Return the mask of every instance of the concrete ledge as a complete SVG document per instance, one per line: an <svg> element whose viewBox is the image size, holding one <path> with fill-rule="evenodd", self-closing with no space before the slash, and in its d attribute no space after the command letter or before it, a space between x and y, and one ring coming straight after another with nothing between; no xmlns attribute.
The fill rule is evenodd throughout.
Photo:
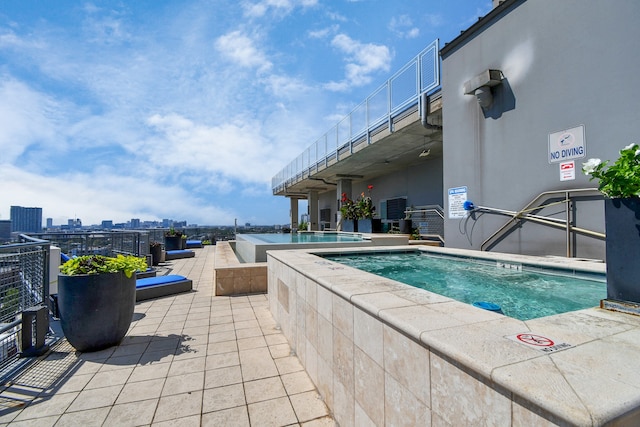
<svg viewBox="0 0 640 427"><path fill-rule="evenodd" d="M215 296L225 296L252 293L267 293L267 268L266 263L242 263L238 260L230 242L226 241L216 243L214 270Z"/></svg>

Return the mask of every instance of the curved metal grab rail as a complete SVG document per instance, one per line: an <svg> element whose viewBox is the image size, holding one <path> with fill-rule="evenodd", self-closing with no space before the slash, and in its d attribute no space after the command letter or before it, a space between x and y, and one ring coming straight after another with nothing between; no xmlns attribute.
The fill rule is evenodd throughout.
<svg viewBox="0 0 640 427"><path fill-rule="evenodd" d="M571 233L579 233L591 237L601 239L605 239L605 234L598 232L571 225L571 212L569 205L575 196L603 196L596 188L583 188L581 189L554 190L541 193L519 211L511 211L493 208L479 207L480 210L491 213L495 213L512 217L480 245L480 250L485 251L497 244L498 240L510 234L517 222L525 220L548 226L554 228L566 230L566 235L567 257L571 257L572 250L571 243ZM544 201L560 196L564 194L564 200L557 203L565 203L566 218L564 219L546 217L529 213L531 211L544 208Z"/></svg>

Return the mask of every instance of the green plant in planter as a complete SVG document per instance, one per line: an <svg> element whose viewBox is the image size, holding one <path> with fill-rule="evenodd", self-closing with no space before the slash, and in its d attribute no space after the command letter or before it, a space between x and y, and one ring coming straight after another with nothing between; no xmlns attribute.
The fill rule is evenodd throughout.
<svg viewBox="0 0 640 427"><path fill-rule="evenodd" d="M621 149L619 158L612 164L596 158L590 159L584 164L582 169L584 173L599 181L598 186L599 191L605 195L604 208L606 243L606 265L607 299L630 302L636 304L640 303L640 287L638 287L638 277L640 277L640 263L638 263L637 250L640 240L638 234L640 227L640 147L635 142Z"/></svg>
<svg viewBox="0 0 640 427"><path fill-rule="evenodd" d="M371 195L371 190L373 189L373 185L367 185L368 193L366 196L364 192L362 192L359 199L357 203L358 207L358 219L372 219L375 214L375 206L373 206Z"/></svg>
<svg viewBox="0 0 640 427"><path fill-rule="evenodd" d="M421 236L420 231L418 228L415 228L411 234L410 236L410 240L421 240Z"/></svg>
<svg viewBox="0 0 640 427"><path fill-rule="evenodd" d="M169 229L165 234L166 237L173 237L182 236L183 234L182 232L177 230L173 227L170 227ZM185 237L186 239L186 236Z"/></svg>
<svg viewBox="0 0 640 427"><path fill-rule="evenodd" d="M346 193L342 193L341 198L342 205L340 208L341 214L343 219L352 220L358 219L359 215L359 205L350 199L349 199Z"/></svg>
<svg viewBox="0 0 640 427"><path fill-rule="evenodd" d="M70 276L85 274L89 274L112 273L123 272L127 278L131 278L136 271L143 271L147 269L147 265L144 259L129 255L125 256L118 254L115 258L98 255L89 255L73 258L63 264L60 268L61 273Z"/></svg>
<svg viewBox="0 0 640 427"><path fill-rule="evenodd" d="M118 344L126 334L130 326L136 299L136 270L144 271L147 267L145 260L134 256L119 255L114 258L98 255L89 255L71 259L60 267L61 273L58 277L58 303L62 330L68 342L79 351L96 351Z"/></svg>
<svg viewBox="0 0 640 427"><path fill-rule="evenodd" d="M601 159L593 158L584 163L582 169L585 174L590 176L590 180L599 179L598 189L605 195L611 198L619 198L640 197L640 150L638 144L632 143L627 146L620 151L620 157L611 165L607 167L609 161L601 161Z"/></svg>

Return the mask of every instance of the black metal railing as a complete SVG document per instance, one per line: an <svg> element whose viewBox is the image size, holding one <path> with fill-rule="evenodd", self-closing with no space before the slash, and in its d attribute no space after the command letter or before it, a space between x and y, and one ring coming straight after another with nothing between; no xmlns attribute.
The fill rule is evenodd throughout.
<svg viewBox="0 0 640 427"><path fill-rule="evenodd" d="M71 257L95 254L110 256L117 254L130 255L144 257L149 254L149 233L145 231L106 231L102 232L56 232L29 234L32 237L49 241L54 245L60 248L61 252Z"/></svg>
<svg viewBox="0 0 640 427"><path fill-rule="evenodd" d="M36 355L45 345L45 335L48 330L48 316L50 248L50 242L21 235L19 243L0 245L0 372L4 371L6 367L20 355Z"/></svg>

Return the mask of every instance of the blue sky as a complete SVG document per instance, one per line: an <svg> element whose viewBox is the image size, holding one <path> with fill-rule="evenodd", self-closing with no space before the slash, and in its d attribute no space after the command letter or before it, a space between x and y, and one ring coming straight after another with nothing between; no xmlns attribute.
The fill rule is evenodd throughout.
<svg viewBox="0 0 640 427"><path fill-rule="evenodd" d="M166 218L210 225L239 223L280 224L289 222L289 199L271 195L271 178L437 37L443 45L491 10L491 0L379 0L341 1L315 0L103 1L89 2L71 1L1 0L0 9L0 219L9 219L10 205L43 207L43 218L53 218L56 225L75 217L90 225L107 219L122 223L130 219L155 220Z"/></svg>

